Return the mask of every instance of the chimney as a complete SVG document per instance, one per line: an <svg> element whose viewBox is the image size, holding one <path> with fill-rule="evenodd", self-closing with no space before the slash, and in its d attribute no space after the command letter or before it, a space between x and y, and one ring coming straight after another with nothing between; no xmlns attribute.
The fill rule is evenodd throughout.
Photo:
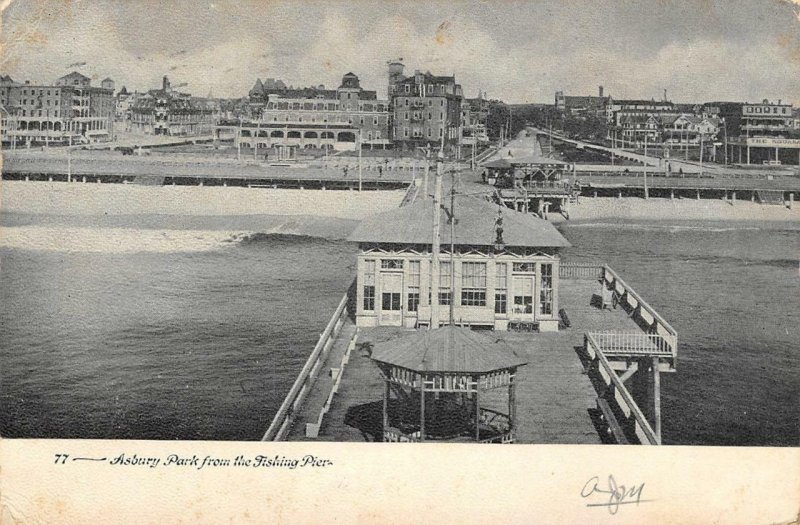
<svg viewBox="0 0 800 525"><path fill-rule="evenodd" d="M600 85L599 88L599 98L603 98L604 93L604 89L602 85Z"/></svg>

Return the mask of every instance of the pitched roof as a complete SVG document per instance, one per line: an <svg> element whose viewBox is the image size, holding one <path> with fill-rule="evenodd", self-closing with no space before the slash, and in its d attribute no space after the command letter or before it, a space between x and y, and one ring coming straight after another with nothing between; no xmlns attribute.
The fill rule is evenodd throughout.
<svg viewBox="0 0 800 525"><path fill-rule="evenodd" d="M504 342L494 336L485 335L465 328L450 325L432 330L421 330L403 337L377 344L371 356L373 360L416 371L443 372L486 373L526 365L527 361Z"/></svg>
<svg viewBox="0 0 800 525"><path fill-rule="evenodd" d="M354 242L373 242L403 244L432 244L433 207L431 198L423 196L408 205L370 217L361 222L347 239ZM482 198L458 194L455 198L455 245L493 246L496 239L496 221L499 206ZM567 247L572 246L551 223L533 215L515 211L501 206L503 222L503 240L505 245L521 247ZM447 212L440 207L441 244L450 244L450 226ZM444 197L444 201L449 206L450 197Z"/></svg>
<svg viewBox="0 0 800 525"><path fill-rule="evenodd" d="M536 155L524 156L526 157L512 158L508 159L511 165L526 165L531 164L554 165L567 165L570 163L557 159Z"/></svg>

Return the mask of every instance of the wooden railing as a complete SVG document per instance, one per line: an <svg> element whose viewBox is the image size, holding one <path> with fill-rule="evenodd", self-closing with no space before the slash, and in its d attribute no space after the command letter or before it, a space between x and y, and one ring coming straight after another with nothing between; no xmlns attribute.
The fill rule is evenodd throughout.
<svg viewBox="0 0 800 525"><path fill-rule="evenodd" d="M346 306L348 298L346 293L342 298L336 310L325 328L312 352L268 428L261 441L280 441L285 437L291 427L295 414L301 406L308 392L312 387L315 379L345 321L347 314Z"/></svg>
<svg viewBox="0 0 800 525"><path fill-rule="evenodd" d="M661 440L635 401L633 397L608 361L600 346L592 334L586 333L584 342L587 355L591 358L607 388L606 393L602 398L612 407L613 413L612 417L620 418L625 426L630 429L630 433L643 445L661 445ZM610 426L618 443L628 442L628 434L619 435L616 433L623 432L623 426L614 422Z"/></svg>
<svg viewBox="0 0 800 525"><path fill-rule="evenodd" d="M562 263L559 266L559 277L562 279L582 279L599 280L602 276L602 267L596 264L570 263Z"/></svg>
<svg viewBox="0 0 800 525"><path fill-rule="evenodd" d="M334 379L328 396L322 406L315 422L306 423L306 437L317 438L325 416L328 412L339 389L343 375L345 367L349 361L350 356L356 345L358 337L358 332L356 331L350 341L337 368L330 370L334 375Z"/></svg>
<svg viewBox="0 0 800 525"><path fill-rule="evenodd" d="M659 334L651 334L635 332L625 332L605 331L603 332L590 332L596 342L600 347L605 355L637 355L650 356L659 355L672 356L672 348L665 338Z"/></svg>
<svg viewBox="0 0 800 525"><path fill-rule="evenodd" d="M611 291L617 302L629 309L631 317L648 328L648 334L661 336L663 343L659 342L657 346L662 352L670 354L672 359L671 368L675 367L677 358L678 340L678 335L675 329L628 285L609 266L603 265L601 281L606 289Z"/></svg>

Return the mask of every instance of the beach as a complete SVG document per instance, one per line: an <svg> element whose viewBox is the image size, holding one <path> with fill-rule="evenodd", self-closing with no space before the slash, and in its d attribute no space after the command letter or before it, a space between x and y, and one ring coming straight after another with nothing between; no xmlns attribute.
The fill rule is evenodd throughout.
<svg viewBox="0 0 800 525"><path fill-rule="evenodd" d="M581 198L579 203L569 204L569 221L578 221L600 219L615 219L623 221L661 220L668 221L682 220L703 221L752 221L791 222L800 221L800 205L796 204L790 209L784 206L764 205L748 201L729 201L706 199L697 200L691 199L661 199L653 198L646 200L634 197L625 198ZM549 220L558 223L568 222L566 218L556 213L550 213Z"/></svg>
<svg viewBox="0 0 800 525"><path fill-rule="evenodd" d="M250 216L291 217L294 224L301 225L296 233L313 235L315 227L330 229L330 219L354 221L397 207L404 196L404 191L350 191L188 186L150 186L111 184L3 181L0 187L0 209L9 213L106 217L135 215L192 216ZM764 205L748 201L737 201L680 199L600 198L584 197L569 206L569 221L616 219L626 221L658 220L747 221L793 222L800 221L800 203L790 209L786 206ZM556 223L567 222L559 213L550 213L549 220ZM269 228L280 226L281 222L271 218Z"/></svg>

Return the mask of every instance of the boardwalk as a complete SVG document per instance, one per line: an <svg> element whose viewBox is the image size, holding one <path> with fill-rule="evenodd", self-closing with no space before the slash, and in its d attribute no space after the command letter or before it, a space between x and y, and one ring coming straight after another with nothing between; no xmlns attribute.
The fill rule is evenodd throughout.
<svg viewBox="0 0 800 525"><path fill-rule="evenodd" d="M496 332L496 336L503 339L530 361L518 371L518 443L596 444L602 442L593 421L596 393L579 357L585 331L616 330L639 331L622 310L601 310L592 305L593 294L599 293L599 285L595 280L561 280L560 302L570 317L571 327L554 333ZM402 336L407 330L384 327L359 330L358 345L345 369L339 390L323 423L318 440L331 441L381 441L382 379L376 366L368 356L364 343L375 343ZM305 423L315 419L332 380L327 371L340 363L345 339L349 341L354 327L346 325L319 376L288 438L292 440L305 440ZM499 391L486 399L487 407L504 408Z"/></svg>

